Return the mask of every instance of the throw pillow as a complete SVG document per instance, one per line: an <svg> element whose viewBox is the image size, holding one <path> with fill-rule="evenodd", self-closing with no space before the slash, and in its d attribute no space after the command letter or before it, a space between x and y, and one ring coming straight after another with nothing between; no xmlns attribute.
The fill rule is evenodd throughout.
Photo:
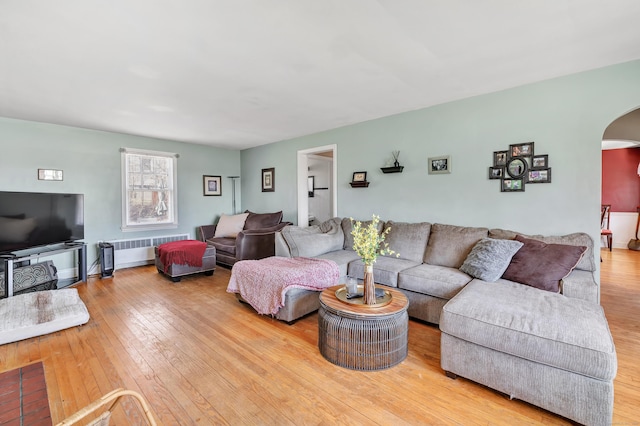
<svg viewBox="0 0 640 426"><path fill-rule="evenodd" d="M396 258L397 257L413 261L421 264L429 237L431 226L429 222L413 223L408 223L387 221L384 226L383 231L390 227L390 229L384 240L392 251L396 253L384 256Z"/></svg>
<svg viewBox="0 0 640 426"><path fill-rule="evenodd" d="M230 216L223 214L220 219L216 227L214 238L236 238L238 233L243 230L248 213L244 213Z"/></svg>
<svg viewBox="0 0 640 426"><path fill-rule="evenodd" d="M550 244L561 244L587 247L587 250L578 264L575 269L578 269L592 272L596 270L596 266L595 257L593 253L594 245L593 240L588 234L581 232L558 236L528 235L514 231L498 229L491 229L489 232L489 237L499 239L514 239L516 235L520 235L524 237L541 241Z"/></svg>
<svg viewBox="0 0 640 426"><path fill-rule="evenodd" d="M290 251L292 257L315 257L332 251L336 251L342 249L344 237L339 218L333 218L318 225L303 228L296 226L287 226L282 231L282 236L289 247Z"/></svg>
<svg viewBox="0 0 640 426"><path fill-rule="evenodd" d="M460 268L461 271L473 277L489 282L495 282L501 277L508 267L513 257L524 244L522 242L514 240L504 240L488 238L482 238L472 249Z"/></svg>
<svg viewBox="0 0 640 426"><path fill-rule="evenodd" d="M353 236L350 234L353 228L352 223L350 218L343 218L341 224L344 234L344 238L343 249L353 251ZM379 233L382 232L385 222L380 220L377 227ZM360 221L362 227L368 227L372 220L366 221ZM354 222L356 221L354 218Z"/></svg>
<svg viewBox="0 0 640 426"><path fill-rule="evenodd" d="M244 227L245 230L250 230L267 228L272 227L277 225L281 222L283 215L282 211L271 213L255 213L247 210L244 212L248 214Z"/></svg>
<svg viewBox="0 0 640 426"><path fill-rule="evenodd" d="M427 246L424 257L423 262L431 265L448 267L459 269L466 258L477 242L484 238L488 237L488 228L457 226L436 223L432 225Z"/></svg>
<svg viewBox="0 0 640 426"><path fill-rule="evenodd" d="M523 247L514 255L510 264L502 277L506 279L548 291L559 292L561 280L571 273L578 263L588 247L559 244L548 244L538 240L530 239L517 235L515 240L524 243Z"/></svg>

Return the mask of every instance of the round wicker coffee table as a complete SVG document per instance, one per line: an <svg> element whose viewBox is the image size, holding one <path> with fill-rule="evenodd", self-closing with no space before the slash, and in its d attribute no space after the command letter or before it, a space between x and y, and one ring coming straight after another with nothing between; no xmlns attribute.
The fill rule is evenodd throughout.
<svg viewBox="0 0 640 426"><path fill-rule="evenodd" d="M338 285L324 290L320 295L319 321L319 349L324 358L339 366L355 370L372 371L385 369L397 365L406 358L408 351L408 300L402 292L383 286L375 286L389 292L392 296L391 302L383 306L375 307L346 303L336 297L336 292L344 285Z"/></svg>

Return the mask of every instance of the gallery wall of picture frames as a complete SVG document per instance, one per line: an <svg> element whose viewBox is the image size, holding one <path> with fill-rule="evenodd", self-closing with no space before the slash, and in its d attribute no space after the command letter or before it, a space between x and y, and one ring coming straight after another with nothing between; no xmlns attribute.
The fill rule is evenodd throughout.
<svg viewBox="0 0 640 426"><path fill-rule="evenodd" d="M535 154L534 146L534 142L527 142L525 143L513 144L509 145L509 149L502 151L495 151L493 154L493 166L489 166L489 179L495 179L500 181L500 188L501 192L524 192L526 184L539 183L551 183L551 168L549 165L549 156L546 154Z"/></svg>

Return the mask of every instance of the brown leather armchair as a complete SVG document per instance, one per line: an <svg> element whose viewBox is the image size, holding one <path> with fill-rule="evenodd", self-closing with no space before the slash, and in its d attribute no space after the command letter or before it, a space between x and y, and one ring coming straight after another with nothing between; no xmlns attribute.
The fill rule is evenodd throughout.
<svg viewBox="0 0 640 426"><path fill-rule="evenodd" d="M271 213L256 213L244 211L249 214L245 222L244 228L235 238L229 237L222 237L214 238L216 225L205 225L197 228L198 239L216 247L216 262L221 265L231 267L239 260L256 260L275 255L275 233L291 223L292 222L282 222L282 211Z"/></svg>

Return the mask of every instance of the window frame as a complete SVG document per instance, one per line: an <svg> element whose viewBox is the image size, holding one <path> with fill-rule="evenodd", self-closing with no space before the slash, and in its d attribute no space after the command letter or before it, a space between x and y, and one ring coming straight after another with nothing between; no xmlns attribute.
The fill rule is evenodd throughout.
<svg viewBox="0 0 640 426"><path fill-rule="evenodd" d="M121 231L128 232L167 229L174 229L178 227L178 197L177 174L177 164L178 154L166 152L140 149L121 148L121 175L122 185L121 189L122 205L122 212ZM169 184L168 188L162 191L170 191L169 202L165 204L168 214L168 220L159 222L141 221L132 221L130 213L130 199L129 194L136 189L129 188L130 176L131 172L129 166L134 157L150 157L152 162L159 159L171 161L166 180ZM139 188L138 192L159 192L159 190ZM141 179L144 173L140 171Z"/></svg>

